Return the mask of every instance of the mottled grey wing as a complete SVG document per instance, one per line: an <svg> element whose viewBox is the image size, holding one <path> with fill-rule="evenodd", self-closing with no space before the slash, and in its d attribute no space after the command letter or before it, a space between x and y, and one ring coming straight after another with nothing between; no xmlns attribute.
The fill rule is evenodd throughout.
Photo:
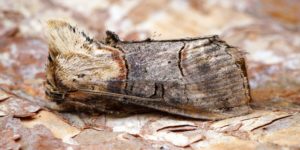
<svg viewBox="0 0 300 150"><path fill-rule="evenodd" d="M229 46L215 36L193 39L189 39L174 41L152 41L141 43L129 43L125 42L117 44L117 47L124 51L128 74L126 80L124 89L119 89L120 94L129 95L127 96L118 95L123 98L122 101L172 113L196 118L211 119L218 119L230 116L234 116L248 112L250 109L247 105L250 99L246 70L243 57L241 53L238 49ZM114 84L109 84L113 93L118 91ZM134 96L134 98L127 97Z"/></svg>

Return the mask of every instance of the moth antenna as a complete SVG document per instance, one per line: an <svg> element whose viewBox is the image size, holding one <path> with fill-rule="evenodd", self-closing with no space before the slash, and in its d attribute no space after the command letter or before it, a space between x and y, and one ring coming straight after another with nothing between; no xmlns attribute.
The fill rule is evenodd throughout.
<svg viewBox="0 0 300 150"><path fill-rule="evenodd" d="M157 99L151 98L146 98L137 96L127 95L115 93L103 91L96 91L85 89L77 89L83 92L96 95L105 96L109 96L117 98L127 98L138 101L142 101L157 102L162 101L162 99L158 98ZM123 99L118 99L121 101L123 101Z"/></svg>

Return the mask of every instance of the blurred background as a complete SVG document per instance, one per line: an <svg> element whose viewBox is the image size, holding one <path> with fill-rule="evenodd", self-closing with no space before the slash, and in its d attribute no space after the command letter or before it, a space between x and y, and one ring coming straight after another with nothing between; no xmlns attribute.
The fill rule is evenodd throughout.
<svg viewBox="0 0 300 150"><path fill-rule="evenodd" d="M272 149L299 149L300 120L300 0L153 0L0 0L0 137L7 137L0 140L0 149L75 149L142 149L218 149ZM165 39L183 38L216 34L228 43L245 51L249 78L251 89L253 113L239 117L226 119L216 122L173 117L159 114L138 114L120 118L104 114L93 115L81 113L60 113L42 108L46 101L43 84L45 80L45 66L48 54L48 47L45 37L43 23L48 19L64 19L83 29L98 40L104 40L106 29L116 32L122 40Z"/></svg>
<svg viewBox="0 0 300 150"><path fill-rule="evenodd" d="M48 19L63 19L76 24L98 40L102 40L105 36L105 30L115 31L123 40L141 40L149 37L153 39L168 39L201 36L215 34L220 35L223 40L247 52L246 57L251 88L254 102L283 102L285 106L287 101L293 104L300 104L300 6L299 0L243 0L239 1L233 0L153 0L149 1L137 0L91 0L87 1L81 0L0 0L0 85L18 94L29 98L33 96L44 97L43 87L45 63L47 59L47 44L44 38L43 22Z"/></svg>

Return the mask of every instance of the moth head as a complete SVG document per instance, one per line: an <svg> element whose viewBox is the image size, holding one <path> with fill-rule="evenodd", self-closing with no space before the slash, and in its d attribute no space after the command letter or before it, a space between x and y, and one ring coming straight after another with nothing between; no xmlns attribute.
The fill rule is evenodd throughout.
<svg viewBox="0 0 300 150"><path fill-rule="evenodd" d="M123 79L126 75L125 67L125 63L122 56L123 55L121 51L108 45L105 45L91 38L85 33L77 28L64 21L58 20L49 20L47 23L47 31L46 35L49 45L49 61L47 67L47 78L48 82L52 84L59 89L76 89L81 88L88 85L96 83L95 87L101 87L101 89L105 89L109 81L115 80L119 80ZM92 88L88 86L87 88Z"/></svg>

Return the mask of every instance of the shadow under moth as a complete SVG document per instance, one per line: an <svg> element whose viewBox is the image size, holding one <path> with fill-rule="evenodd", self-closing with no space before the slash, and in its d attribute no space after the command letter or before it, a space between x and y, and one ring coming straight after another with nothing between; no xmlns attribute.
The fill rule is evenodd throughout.
<svg viewBox="0 0 300 150"><path fill-rule="evenodd" d="M85 33L75 27L64 21L56 20L49 20L47 23L47 37L49 44L49 56L46 70L47 80L45 83L47 97L56 103L54 109L61 111L100 112L109 113L135 113L152 111L154 110L192 118L214 120L236 116L248 113L251 109L248 104L251 99L244 58L242 52L236 48L228 45L217 36L211 36L169 40L122 41L115 33L107 31L107 36L105 40L99 41L91 38Z"/></svg>

